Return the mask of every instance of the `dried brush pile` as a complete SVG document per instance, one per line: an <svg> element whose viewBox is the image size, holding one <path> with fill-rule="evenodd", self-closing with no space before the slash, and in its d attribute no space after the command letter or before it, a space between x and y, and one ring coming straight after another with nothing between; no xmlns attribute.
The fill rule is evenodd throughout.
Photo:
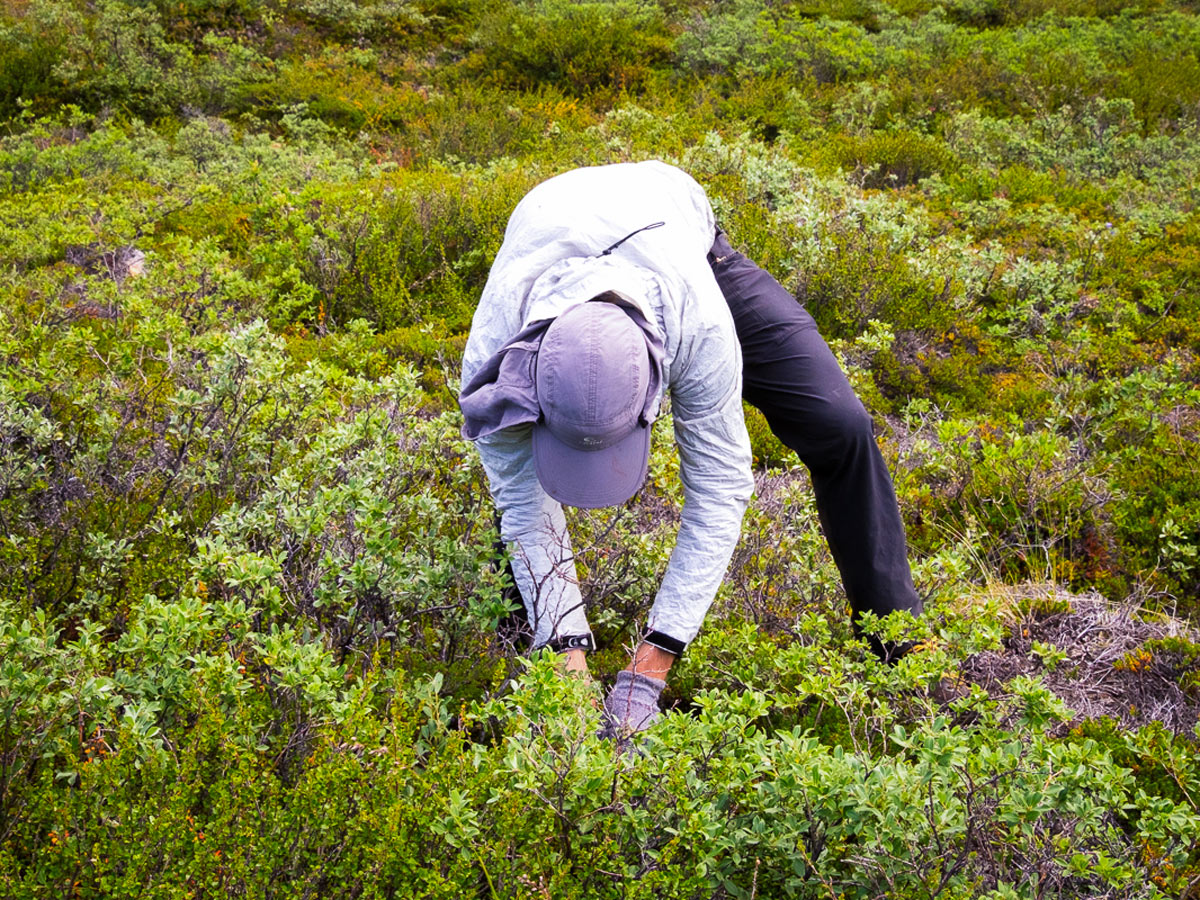
<svg viewBox="0 0 1200 900"><path fill-rule="evenodd" d="M1200 634L1177 619L1147 610L1134 600L1116 604L1096 594L1074 595L1052 585L1020 589L1015 607L1023 611L1012 624L1001 651L986 651L968 658L961 671L964 678L985 688L992 695L1005 692L1007 683L1017 676L1039 674L1044 684L1076 713L1076 721L1109 717L1132 729L1157 721L1177 734L1191 734L1200 717ZM1063 724L1064 731L1075 722Z"/></svg>

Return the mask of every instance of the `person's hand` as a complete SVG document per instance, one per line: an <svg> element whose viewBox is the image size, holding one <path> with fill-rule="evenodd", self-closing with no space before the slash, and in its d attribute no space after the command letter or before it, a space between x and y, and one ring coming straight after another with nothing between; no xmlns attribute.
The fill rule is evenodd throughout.
<svg viewBox="0 0 1200 900"><path fill-rule="evenodd" d="M587 701L591 707L596 708L599 704L599 689L592 677L586 661L586 653L580 649L575 649L564 652L561 668L565 676L578 679L589 687Z"/></svg>

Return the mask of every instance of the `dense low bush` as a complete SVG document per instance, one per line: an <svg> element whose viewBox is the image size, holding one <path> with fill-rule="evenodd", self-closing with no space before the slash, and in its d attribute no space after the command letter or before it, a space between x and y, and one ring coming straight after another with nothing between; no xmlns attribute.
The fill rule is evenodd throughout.
<svg viewBox="0 0 1200 900"><path fill-rule="evenodd" d="M1062 896L1161 897L1184 884L1200 816L1166 779L1151 791L1136 787L1135 768L1190 778L1187 751L1153 732L1053 738L1038 731L1070 714L1035 678L1014 681L1001 698L977 690L944 716L932 708L922 685L942 667L996 640L995 632L942 630L942 649L917 664L882 669L858 648L840 646L812 619L804 641L781 647L752 627L716 631L693 649L680 683L717 682L693 695L694 713L670 715L628 756L596 738L590 686L557 674L553 660L541 656L506 695L452 710L438 695L444 681L369 674L322 686L321 673L343 675L317 655L266 651L244 662L220 642L172 680L201 713L185 731L153 727L154 704L128 702L123 718L61 729L58 770L19 780L21 806L6 817L4 879L10 893L45 897L72 889L85 896L123 895L149 884L168 897L178 892L350 896L520 895L532 885L563 896L638 896L829 891L861 898L892 890L903 896L1020 896L1031 882ZM95 635L81 634L48 659L55 636L42 621L26 632L5 632L6 661L39 661L45 700L92 697L64 675L95 666ZM200 621L177 608L156 613L160 633L179 646ZM130 688L119 669L114 679L92 679L91 690L112 699ZM306 714L282 735L278 719L285 708ZM17 667L5 662L6 690Z"/></svg>
<svg viewBox="0 0 1200 900"><path fill-rule="evenodd" d="M480 58L472 67L485 77L525 88L553 85L575 93L638 89L648 75L650 67L666 57L669 45L664 14L659 4L642 0L520 0L512 4L494 4L482 15L474 41Z"/></svg>

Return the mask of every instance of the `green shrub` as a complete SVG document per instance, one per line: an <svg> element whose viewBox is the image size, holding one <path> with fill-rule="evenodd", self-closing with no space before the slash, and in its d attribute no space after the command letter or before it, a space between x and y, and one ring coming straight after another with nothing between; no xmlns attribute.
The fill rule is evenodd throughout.
<svg viewBox="0 0 1200 900"><path fill-rule="evenodd" d="M525 88L544 83L573 93L637 91L651 69L665 59L670 43L663 14L658 4L647 0L521 0L515 4L499 4L483 16L473 42L479 55L471 67L488 79Z"/></svg>
<svg viewBox="0 0 1200 900"><path fill-rule="evenodd" d="M810 310L825 334L831 337L849 337L857 334L872 320L884 321L898 328L946 328L953 320L953 310L948 305L952 284L947 278L921 271L896 251L905 246L908 223L896 219L899 230L891 231L859 218L860 212L848 211L834 220L832 228L821 236L819 254L799 267L795 277L798 281L797 296ZM864 228L856 227L856 222L867 224Z"/></svg>
<svg viewBox="0 0 1200 900"><path fill-rule="evenodd" d="M765 468L773 468L791 464L795 459L794 451L785 446L771 430L763 414L754 407L745 404L745 418L750 440L754 463Z"/></svg>
<svg viewBox="0 0 1200 900"><path fill-rule="evenodd" d="M428 18L419 10L421 5L403 0L302 0L291 8L320 28L325 35L361 40L371 38L377 41L404 36L428 24Z"/></svg>
<svg viewBox="0 0 1200 900"><path fill-rule="evenodd" d="M324 328L363 316L383 329L439 321L451 332L466 329L513 206L533 182L529 173L502 166L457 175L448 173L406 174L380 181L368 191L356 185L345 191L322 186L309 192L314 201L282 208L270 226L301 241L297 251L269 262L274 270L295 264L319 293L321 308L303 311L279 309L278 318L304 321Z"/></svg>
<svg viewBox="0 0 1200 900"><path fill-rule="evenodd" d="M772 75L808 76L819 82L837 81L870 73L875 50L861 27L824 16L815 22L788 7L775 7L760 0L735 0L716 15L696 18L690 28L678 39L677 48L680 64L688 70L705 73Z"/></svg>
<svg viewBox="0 0 1200 900"><path fill-rule="evenodd" d="M62 58L62 28L50 9L40 5L34 5L19 16L7 12L0 22L0 114L9 120L17 119L25 106L34 106L37 113L49 113L48 107L61 96L61 84L55 76L55 71Z"/></svg>
<svg viewBox="0 0 1200 900"><path fill-rule="evenodd" d="M59 10L60 21L66 32L62 58L55 68L54 75L67 85L67 94L93 108L106 104L117 104L137 114L156 116L180 112L186 103L216 112L230 100L230 93L244 82L258 78L265 61L260 54L228 38L209 33L201 40L202 52L187 44L170 38L155 7L130 5L120 0L104 0L98 6L94 17L75 18L67 6ZM94 47L104 47L104 54L93 53Z"/></svg>
<svg viewBox="0 0 1200 900"><path fill-rule="evenodd" d="M1113 498L1109 484L1098 474L1108 462L1062 436L1041 430L1021 434L1012 422L946 421L932 426L937 435L930 434L912 448L912 457L901 465L917 464L918 468L902 477L903 484L913 477L933 489L921 514L959 523L954 527L970 530L987 565L1005 577L1074 581L1085 573L1094 540L1105 541L1112 528Z"/></svg>
<svg viewBox="0 0 1200 900"><path fill-rule="evenodd" d="M969 730L935 717L901 724L885 709L868 716L881 757L827 743L810 730L764 728L770 710L795 692L781 686L769 694L745 684L735 691L711 688L694 695L695 713L670 715L645 738L642 756L624 757L592 735L598 720L587 685L557 676L551 659L542 655L507 696L463 709L457 723L487 739L476 743L454 725L435 681L364 682L354 690L343 722L323 728L290 778L281 779L270 754L236 738L258 715L250 703L230 713L206 712L171 749L135 751L124 730L95 745L71 792L40 780L3 851L7 886L27 896L48 898L68 884L81 896L126 896L153 880L166 893L184 889L300 896L317 889L324 896L445 896L482 892L518 897L530 883L565 897L644 897L688 893L810 892L832 887L848 897L869 897L884 889L909 893L934 880L964 898L986 885L1024 884L1032 874L1066 892L1155 897L1144 880L1177 862L1194 813L1133 793L1131 774L1092 740L1020 740L991 722ZM826 670L812 652L790 651L787 666L808 671L796 688L870 711L866 696L851 693L843 671ZM1121 831L1114 811L1136 807L1141 812L1136 839ZM916 674L866 669L873 682L901 684ZM753 685L750 653L723 663ZM1143 863L1141 840L1152 840L1156 855ZM372 710L384 687L390 694L381 716ZM986 723L992 708L978 697L973 702ZM1038 688L1022 687L1027 713ZM760 667L771 658L757 646L752 654Z"/></svg>
<svg viewBox="0 0 1200 900"><path fill-rule="evenodd" d="M400 127L419 114L428 98L409 85L392 83L369 53L329 47L323 55L291 60L279 67L278 76L256 90L258 99L288 109L302 103L307 114L331 125L355 131L375 131Z"/></svg>
<svg viewBox="0 0 1200 900"><path fill-rule="evenodd" d="M838 164L845 168L853 170L867 188L902 187L915 184L932 175L951 175L957 168L957 161L941 140L913 132L871 132L861 138L843 142L835 151Z"/></svg>
<svg viewBox="0 0 1200 900"><path fill-rule="evenodd" d="M1200 57L1196 51L1194 23L1173 15L1150 33L1142 33L1123 47L1127 68L1118 78L1117 93L1133 100L1143 136L1151 135L1170 124L1188 118L1200 100Z"/></svg>

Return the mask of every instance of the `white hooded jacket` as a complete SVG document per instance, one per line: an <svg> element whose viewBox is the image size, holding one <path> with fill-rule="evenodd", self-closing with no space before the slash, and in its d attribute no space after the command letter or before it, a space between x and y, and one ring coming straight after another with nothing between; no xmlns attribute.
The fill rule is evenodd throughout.
<svg viewBox="0 0 1200 900"><path fill-rule="evenodd" d="M704 190L684 172L658 161L577 169L555 177L532 189L514 210L474 317L463 360L463 384L526 325L555 316L610 289L637 302L647 321L658 328L665 348L664 381L670 392L685 503L676 544L649 618L649 628L685 645L695 637L725 573L753 487L750 449L741 406L741 355L731 316L706 259L714 238L715 220ZM561 505L542 490L534 469L529 425L507 428L476 441L502 521L502 537L513 546L513 569L533 625L535 647L559 636L589 634ZM658 222L664 225L633 236L605 257L599 254L632 232Z"/></svg>

